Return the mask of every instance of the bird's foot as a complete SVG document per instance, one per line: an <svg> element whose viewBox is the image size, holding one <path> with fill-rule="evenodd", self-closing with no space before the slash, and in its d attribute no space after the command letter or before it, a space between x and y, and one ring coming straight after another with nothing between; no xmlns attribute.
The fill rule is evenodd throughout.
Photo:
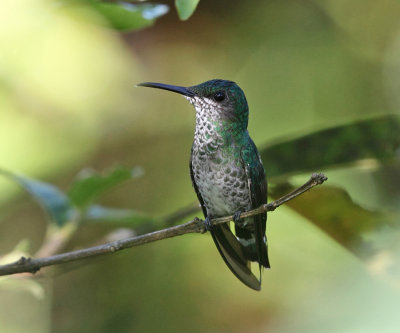
<svg viewBox="0 0 400 333"><path fill-rule="evenodd" d="M233 215L233 220L235 223L236 224L243 222L243 220L244 219L240 218L240 215L244 212L240 210L238 211L236 211Z"/></svg>
<svg viewBox="0 0 400 333"><path fill-rule="evenodd" d="M204 221L204 224L206 231L212 231L213 227L213 223L212 225L211 220L209 216L207 216Z"/></svg>

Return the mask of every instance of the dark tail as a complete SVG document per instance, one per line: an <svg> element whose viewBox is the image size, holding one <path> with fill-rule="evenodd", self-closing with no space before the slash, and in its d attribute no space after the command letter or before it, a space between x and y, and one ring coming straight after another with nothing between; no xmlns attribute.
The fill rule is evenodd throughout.
<svg viewBox="0 0 400 333"><path fill-rule="evenodd" d="M244 246L247 258L249 260L258 262L260 266L260 271L262 266L270 269L266 240L265 232L266 220L266 214L259 214L247 219L247 223L253 226L254 230L250 230L247 228L240 225L236 225L235 228L236 235L243 246Z"/></svg>
<svg viewBox="0 0 400 333"><path fill-rule="evenodd" d="M215 243L222 257L229 268L236 276L240 280L249 287L255 290L261 290L261 277L259 281L256 276L252 272L250 268L250 261L259 261L257 258L263 258L259 265L269 267L266 244L262 243L263 247L260 250L261 257L258 257L254 259L248 256L253 256L253 253L250 254L247 248L241 244L231 231L228 224L214 225L211 233Z"/></svg>

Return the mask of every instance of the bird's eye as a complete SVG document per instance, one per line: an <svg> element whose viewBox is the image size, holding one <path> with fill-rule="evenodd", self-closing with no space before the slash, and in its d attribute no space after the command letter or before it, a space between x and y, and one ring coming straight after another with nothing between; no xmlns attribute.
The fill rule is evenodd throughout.
<svg viewBox="0 0 400 333"><path fill-rule="evenodd" d="M214 94L213 98L214 96L214 99L216 102L220 102L224 100L226 96L224 92L222 91L218 91Z"/></svg>

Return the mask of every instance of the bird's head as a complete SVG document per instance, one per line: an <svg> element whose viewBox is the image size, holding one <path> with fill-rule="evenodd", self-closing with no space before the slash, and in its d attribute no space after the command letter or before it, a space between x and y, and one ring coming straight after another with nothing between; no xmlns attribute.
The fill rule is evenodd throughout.
<svg viewBox="0 0 400 333"><path fill-rule="evenodd" d="M245 128L247 128L248 116L248 106L246 98L242 90L235 82L219 79L215 79L204 82L198 85L186 87L150 82L139 83L138 86L150 87L172 91L185 96L194 106L198 115L215 112L222 120L226 120L230 122L239 123Z"/></svg>

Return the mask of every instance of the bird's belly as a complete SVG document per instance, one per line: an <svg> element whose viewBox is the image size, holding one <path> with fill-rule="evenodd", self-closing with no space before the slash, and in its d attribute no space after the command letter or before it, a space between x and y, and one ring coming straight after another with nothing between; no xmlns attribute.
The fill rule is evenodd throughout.
<svg viewBox="0 0 400 333"><path fill-rule="evenodd" d="M244 169L236 163L216 163L211 160L205 161L192 161L193 174L196 184L204 202L208 214L214 217L224 216L233 214L239 210L247 210L251 208L251 201L249 193L246 174Z"/></svg>

